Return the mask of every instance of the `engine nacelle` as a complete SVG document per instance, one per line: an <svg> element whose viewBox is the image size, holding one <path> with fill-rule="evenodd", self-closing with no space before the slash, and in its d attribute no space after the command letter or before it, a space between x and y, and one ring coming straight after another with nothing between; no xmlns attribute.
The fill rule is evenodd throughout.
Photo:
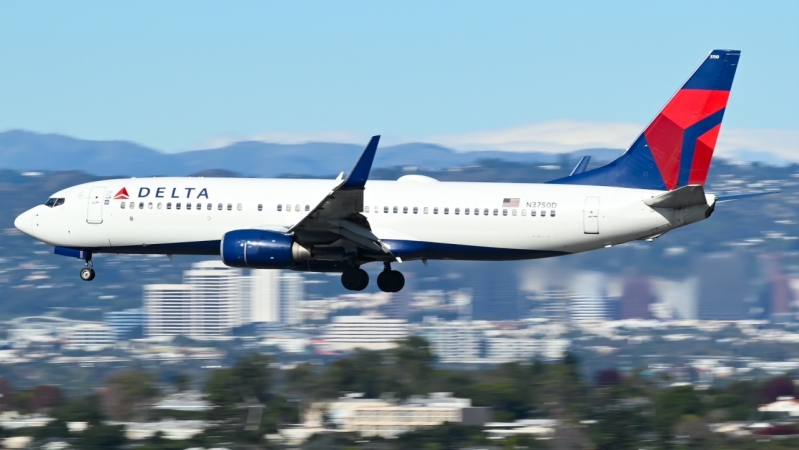
<svg viewBox="0 0 799 450"><path fill-rule="evenodd" d="M292 236L277 232L251 229L230 231L223 236L220 251L223 263L228 266L240 268L271 269L281 269L293 267L296 262L309 259L312 255L308 249L295 242Z"/></svg>

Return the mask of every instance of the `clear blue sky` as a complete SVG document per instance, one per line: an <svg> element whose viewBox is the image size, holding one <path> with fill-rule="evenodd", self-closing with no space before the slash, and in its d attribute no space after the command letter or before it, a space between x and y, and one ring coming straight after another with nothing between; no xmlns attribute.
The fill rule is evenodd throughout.
<svg viewBox="0 0 799 450"><path fill-rule="evenodd" d="M0 2L0 130L15 129L62 133L89 139L126 139L167 151L187 150L220 135L244 136L272 132L312 133L342 131L359 135L384 134L413 137L497 129L559 119L646 123L712 48L735 48L743 51L724 127L799 130L799 1L738 2L734 1L600 2L471 2L467 1L229 2L36 2Z"/></svg>

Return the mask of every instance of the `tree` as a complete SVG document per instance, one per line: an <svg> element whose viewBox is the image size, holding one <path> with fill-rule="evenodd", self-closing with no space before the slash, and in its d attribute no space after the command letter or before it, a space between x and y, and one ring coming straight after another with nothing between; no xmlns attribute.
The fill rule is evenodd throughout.
<svg viewBox="0 0 799 450"><path fill-rule="evenodd" d="M153 400L159 393L156 380L152 374L140 371L131 371L114 375L107 380L105 392L103 396L103 404L105 412L111 419L124 421L129 420L144 406Z"/></svg>
<svg viewBox="0 0 799 450"><path fill-rule="evenodd" d="M673 428L681 419L684 415L691 415L702 416L702 404L700 399L696 394L692 386L681 386L666 390L658 394L655 399L655 416L654 420L655 428L660 435L664 437L672 435Z"/></svg>
<svg viewBox="0 0 799 450"><path fill-rule="evenodd" d="M781 376L769 380L764 386L762 390L762 401L765 403L771 403L775 401L780 397L786 397L788 396L796 398L797 396L797 391L792 379L786 376Z"/></svg>
<svg viewBox="0 0 799 450"><path fill-rule="evenodd" d="M124 433L124 426L120 425L107 425L97 424L89 427L81 433L80 444L77 448L92 449L107 449L120 448L127 444L127 439Z"/></svg>
<svg viewBox="0 0 799 450"><path fill-rule="evenodd" d="M65 422L86 422L92 425L100 423L104 418L103 414L100 407L100 398L96 395L89 395L89 396L70 398L63 402L52 411L52 416Z"/></svg>

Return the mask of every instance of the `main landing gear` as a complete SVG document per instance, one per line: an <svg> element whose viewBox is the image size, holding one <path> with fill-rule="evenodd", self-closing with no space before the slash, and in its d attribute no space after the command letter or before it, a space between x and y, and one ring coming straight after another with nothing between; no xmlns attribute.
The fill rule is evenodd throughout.
<svg viewBox="0 0 799 450"><path fill-rule="evenodd" d="M87 253L85 261L86 266L80 272L80 278L84 281L92 281L95 277L96 274L93 268L93 264L90 253Z"/></svg>
<svg viewBox="0 0 799 450"><path fill-rule="evenodd" d="M384 292L394 293L401 291L405 284L405 278L401 272L392 269L387 261L384 265L384 269L377 278L377 284L379 289ZM341 276L341 281L344 288L353 291L362 291L369 285L369 277L366 271L358 267L352 267L345 270Z"/></svg>
<svg viewBox="0 0 799 450"><path fill-rule="evenodd" d="M377 279L377 284L380 291L393 293L401 291L405 284L405 278L401 272L391 269L390 264L391 263L385 262L383 272L381 272Z"/></svg>

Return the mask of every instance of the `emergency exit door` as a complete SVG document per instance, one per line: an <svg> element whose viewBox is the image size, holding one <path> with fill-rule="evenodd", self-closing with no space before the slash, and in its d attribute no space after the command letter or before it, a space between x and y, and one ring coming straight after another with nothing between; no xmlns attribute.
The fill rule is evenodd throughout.
<svg viewBox="0 0 799 450"><path fill-rule="evenodd" d="M104 199L105 189L104 187L95 187L90 190L88 202L87 217L87 222L90 224L99 224L103 222L103 215L102 211Z"/></svg>
<svg viewBox="0 0 799 450"><path fill-rule="evenodd" d="M586 198L583 212L584 220L584 234L599 234L599 229L598 222L600 197L592 196Z"/></svg>

